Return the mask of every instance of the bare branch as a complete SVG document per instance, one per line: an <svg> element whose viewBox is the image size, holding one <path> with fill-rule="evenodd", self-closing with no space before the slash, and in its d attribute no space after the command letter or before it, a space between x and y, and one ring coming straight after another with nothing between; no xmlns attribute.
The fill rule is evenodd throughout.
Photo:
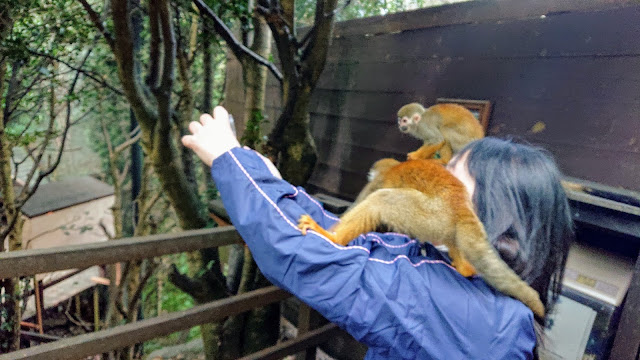
<svg viewBox="0 0 640 360"><path fill-rule="evenodd" d="M278 53L281 63L281 68L285 70L285 75L299 77L296 56L298 52L298 43L287 21L281 12L280 9L270 5L270 9L261 5L256 5L256 11L264 17L272 32Z"/></svg>
<svg viewBox="0 0 640 360"><path fill-rule="evenodd" d="M113 151L115 156L116 155L120 153L127 148L132 145L140 139L142 134L143 133L139 132L137 134L116 147Z"/></svg>
<svg viewBox="0 0 640 360"><path fill-rule="evenodd" d="M113 240L114 238L114 234L111 233L107 228L103 221L103 219L102 218L99 222L99 225L102 230L109 240Z"/></svg>
<svg viewBox="0 0 640 360"><path fill-rule="evenodd" d="M343 11L350 5L351 1L352 0L346 0L343 6L339 8L337 8L332 12L325 14L325 17L332 17Z"/></svg>
<svg viewBox="0 0 640 360"><path fill-rule="evenodd" d="M36 119L32 118L31 119L27 125L16 138L20 140L29 129ZM36 108L35 113L41 112L40 111L43 105L43 102L37 102L30 108L26 111L24 112L30 112ZM13 142L12 147L16 145L17 144Z"/></svg>
<svg viewBox="0 0 640 360"><path fill-rule="evenodd" d="M192 14L192 21L190 31L189 49L187 58L190 66L192 64L195 58L195 55L197 48L198 21L199 18L197 14Z"/></svg>
<svg viewBox="0 0 640 360"><path fill-rule="evenodd" d="M161 197L162 192L158 191L154 195L151 199L147 200L144 205L140 211L139 219L141 219L141 221L147 217L153 207Z"/></svg>
<svg viewBox="0 0 640 360"><path fill-rule="evenodd" d="M156 270L157 266L156 264L152 263L147 259L147 268L145 273L139 283L130 301L129 300L127 319L131 321L135 310L139 307L137 306L141 296L146 283Z"/></svg>
<svg viewBox="0 0 640 360"><path fill-rule="evenodd" d="M101 19L99 14L93 10L86 0L80 0L80 2L89 16L95 27L98 29L105 39L110 48L115 52L115 47L114 40L110 33L106 29Z"/></svg>
<svg viewBox="0 0 640 360"><path fill-rule="evenodd" d="M149 3L149 26L151 35L150 46L150 57L149 61L150 63L149 74L147 80L147 85L154 91L158 85L159 74L162 58L160 54L161 37L159 27L159 13L156 0Z"/></svg>
<svg viewBox="0 0 640 360"><path fill-rule="evenodd" d="M159 20L161 27L164 54L163 63L162 79L160 85L161 90L169 96L170 96L170 92L174 79L174 69L176 54L176 45L175 34L173 30L173 24L171 20L170 11L168 0L162 1L158 10L159 12Z"/></svg>
<svg viewBox="0 0 640 360"><path fill-rule="evenodd" d="M97 83L111 90L120 95L124 95L123 91L113 86L104 80L99 78L99 75L91 71L76 67L61 59L57 57L47 54L42 53L35 50L30 49L28 50L31 54L53 60L61 63L73 70L81 73Z"/></svg>
<svg viewBox="0 0 640 360"><path fill-rule="evenodd" d="M20 195L20 199L17 203L17 209L21 209L29 198L34 194L42 180L54 171L60 163L70 126L71 108L71 104L72 100L70 96L74 94L74 90L79 78L80 72L77 72L68 91L67 102L67 111L65 125L61 136L62 138L59 150L55 161L45 170L39 173L38 178L33 186L30 186L31 175L29 178ZM93 49L89 49L80 63L81 68L86 62ZM51 126L45 138L50 138L52 131ZM42 153L38 157L38 161L42 158ZM39 161L35 165L39 164ZM26 192L25 189L29 189Z"/></svg>
<svg viewBox="0 0 640 360"><path fill-rule="evenodd" d="M326 56L331 39L331 35L333 31L333 22L334 11L337 5L337 0L318 0L316 7L315 27L317 28L305 50L301 57L303 64L303 78L308 79L311 84L315 84L319 78L326 63Z"/></svg>
<svg viewBox="0 0 640 360"><path fill-rule="evenodd" d="M12 68L11 73L12 73L8 83L7 94L5 97L4 118L4 123L7 124L9 120L9 111L11 107L11 104L14 99L15 94L14 94L17 83L17 74L19 70L22 65L22 61L14 61L11 66ZM0 71L5 71L5 69L1 69Z"/></svg>
<svg viewBox="0 0 640 360"><path fill-rule="evenodd" d="M128 133L128 136L131 137L136 136L141 130L140 126L138 125L132 130Z"/></svg>
<svg viewBox="0 0 640 360"><path fill-rule="evenodd" d="M8 109L5 112L5 123L8 123L9 119L12 117L22 101L22 99L28 95L31 91L34 86L44 80L39 73L38 73L27 87L25 87L23 91L14 99L14 103L13 108Z"/></svg>
<svg viewBox="0 0 640 360"><path fill-rule="evenodd" d="M55 117L50 116L49 120L49 124L43 140L41 144L35 148L40 148L36 156L32 158L34 164L29 172L25 181L25 186L21 191L18 200L23 198L25 203L34 192L35 194L35 188L32 192L29 188L32 180L39 168L39 166L46 151L47 145L50 142L54 135ZM22 206L19 200L16 205L19 210Z"/></svg>
<svg viewBox="0 0 640 360"><path fill-rule="evenodd" d="M100 116L100 121L103 133L107 146L109 157L111 159L114 155L113 147L111 141L106 125L104 119Z"/></svg>
<svg viewBox="0 0 640 360"><path fill-rule="evenodd" d="M123 167L123 170L117 174L116 173L116 177L115 181L116 181L120 184L124 183L124 182L126 179L128 173L131 166L131 161L125 161L125 163Z"/></svg>
<svg viewBox="0 0 640 360"><path fill-rule="evenodd" d="M149 128L153 128L153 120L157 117L155 108L150 102L145 91L144 86L140 80L140 74L138 70L139 62L133 40L131 15L129 6L131 0L112 0L112 17L114 24L114 31L115 35L114 44L114 54L118 63L118 75L124 92L131 106L136 112L136 116L139 123Z"/></svg>
<svg viewBox="0 0 640 360"><path fill-rule="evenodd" d="M197 6L201 13L212 20L216 32L223 38L227 45L238 59L243 59L248 58L253 60L264 66L266 66L281 84L283 80L283 76L273 63L270 62L249 49L236 39L231 31L213 11L201 0L193 0L193 3Z"/></svg>
<svg viewBox="0 0 640 360"><path fill-rule="evenodd" d="M73 122L71 122L70 126L74 126L75 125L86 118L86 117L94 112L94 110L93 108L86 111L81 115L76 118Z"/></svg>

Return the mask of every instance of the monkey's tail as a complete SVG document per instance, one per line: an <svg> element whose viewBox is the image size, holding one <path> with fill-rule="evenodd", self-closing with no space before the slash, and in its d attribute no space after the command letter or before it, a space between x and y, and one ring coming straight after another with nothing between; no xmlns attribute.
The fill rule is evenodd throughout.
<svg viewBox="0 0 640 360"><path fill-rule="evenodd" d="M500 257L497 252L488 241L484 228L475 214L469 208L469 214L465 214L458 223L456 227L456 242L460 250L466 258L475 268L478 273L482 275L486 282L501 292L509 296L516 298L522 302L532 310L534 314L540 318L544 318L545 313L545 309L537 291L532 288L515 273Z"/></svg>

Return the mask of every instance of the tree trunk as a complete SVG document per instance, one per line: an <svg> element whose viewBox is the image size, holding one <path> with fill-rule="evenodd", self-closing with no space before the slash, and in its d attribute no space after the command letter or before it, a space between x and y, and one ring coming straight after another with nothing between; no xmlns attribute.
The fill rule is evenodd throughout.
<svg viewBox="0 0 640 360"><path fill-rule="evenodd" d="M178 63L178 77L181 88L181 93L182 107L180 113L180 122L178 125L179 133L179 137L189 134L188 127L193 118L193 114L195 107L195 103L190 76L190 69L189 62L187 55L184 51L180 51L177 57ZM182 152L181 157L182 163L186 177L192 188L192 192L197 192L197 185L195 171L194 156L192 151L185 147L181 147Z"/></svg>
<svg viewBox="0 0 640 360"><path fill-rule="evenodd" d="M8 249L4 248L5 239L0 238L0 252L22 250L22 230L23 220L17 208L13 183L11 165L12 149L5 130L4 112L0 111L0 192L2 196L2 219L0 227L5 232L7 226L13 225L7 235ZM20 296L20 283L18 278L7 278L1 283L5 293L4 298L0 299L2 310L0 314L0 345L6 352L18 350L20 343L20 322L21 318L19 302ZM1 58L0 63L0 94L4 94L3 88L6 71L6 58Z"/></svg>
<svg viewBox="0 0 640 360"><path fill-rule="evenodd" d="M213 54L214 34L209 30L207 26L202 26L203 30L202 50L203 56L203 87L202 112L212 114L213 110L214 82L214 73L215 69L213 65ZM200 165L202 168L202 183L206 201L209 202L217 198L216 188L210 173L209 167L200 161Z"/></svg>
<svg viewBox="0 0 640 360"><path fill-rule="evenodd" d="M243 132L242 141L246 146L255 149L262 143L261 128L264 118L265 91L267 78L267 69L256 62L246 58L242 65L243 69L243 77L246 96L244 116L243 122L246 126ZM253 42L250 49L264 58L268 57L271 51L271 34L268 25L262 16L253 16Z"/></svg>
<svg viewBox="0 0 640 360"><path fill-rule="evenodd" d="M309 128L310 117L309 119L308 107L311 97L311 87L293 87L287 91L288 96L285 100L285 107L269 137L269 147L272 157L276 159L278 167L284 179L297 186L303 186L311 175L317 159L317 150Z"/></svg>
<svg viewBox="0 0 640 360"><path fill-rule="evenodd" d="M214 111L212 106L214 86L213 76L214 74L212 54L213 52L212 41L214 34L209 30L207 26L203 26L202 48L203 56L203 94L202 111L210 114Z"/></svg>

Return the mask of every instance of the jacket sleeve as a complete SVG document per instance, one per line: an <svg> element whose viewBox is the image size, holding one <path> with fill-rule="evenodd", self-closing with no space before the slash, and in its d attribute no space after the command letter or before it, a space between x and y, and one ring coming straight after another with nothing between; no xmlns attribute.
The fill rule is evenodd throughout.
<svg viewBox="0 0 640 360"><path fill-rule="evenodd" d="M252 150L235 148L215 160L212 165L211 172L231 221L250 249L262 273L274 284L291 293L318 311L331 321L343 326L360 286L361 275L369 256L369 249L363 246L340 246L314 232L309 231L305 237L296 226L300 215L309 214L325 229L335 222L336 218L322 209L321 205L313 200L301 189L273 176L261 158Z"/></svg>

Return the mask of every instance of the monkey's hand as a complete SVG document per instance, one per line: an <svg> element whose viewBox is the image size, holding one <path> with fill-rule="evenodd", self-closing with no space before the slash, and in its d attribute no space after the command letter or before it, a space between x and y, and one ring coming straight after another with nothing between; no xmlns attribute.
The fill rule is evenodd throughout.
<svg viewBox="0 0 640 360"><path fill-rule="evenodd" d="M298 222L298 227L302 232L303 235L306 235L308 230L314 231L326 237L333 242L336 242L335 234L331 233L324 229L314 220L308 215L302 215Z"/></svg>

